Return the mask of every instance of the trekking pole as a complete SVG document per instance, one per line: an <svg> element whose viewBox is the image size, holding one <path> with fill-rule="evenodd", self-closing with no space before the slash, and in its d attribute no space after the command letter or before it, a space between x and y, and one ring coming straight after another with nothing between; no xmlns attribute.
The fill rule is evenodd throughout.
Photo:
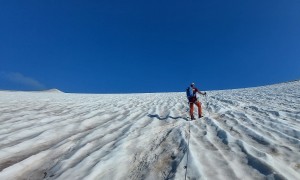
<svg viewBox="0 0 300 180"><path fill-rule="evenodd" d="M208 104L209 104L207 98L207 94L205 94L206 107L208 114L209 116Z"/></svg>

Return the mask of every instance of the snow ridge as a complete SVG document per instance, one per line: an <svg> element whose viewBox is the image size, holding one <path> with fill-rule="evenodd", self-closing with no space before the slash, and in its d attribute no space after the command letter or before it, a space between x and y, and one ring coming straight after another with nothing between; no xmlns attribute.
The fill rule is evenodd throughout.
<svg viewBox="0 0 300 180"><path fill-rule="evenodd" d="M121 179L183 179L185 175L184 165L188 164L187 179L300 179L300 81L295 81L274 85L254 88L216 91L208 92L208 97L200 97L204 111L204 118L189 122L187 101L184 93L173 93L98 95L54 93L42 92L38 93L28 92L0 92L0 179ZM190 136L190 148L187 149L187 137ZM187 151L189 151L189 162L186 162ZM190 122L190 133L188 128Z"/></svg>

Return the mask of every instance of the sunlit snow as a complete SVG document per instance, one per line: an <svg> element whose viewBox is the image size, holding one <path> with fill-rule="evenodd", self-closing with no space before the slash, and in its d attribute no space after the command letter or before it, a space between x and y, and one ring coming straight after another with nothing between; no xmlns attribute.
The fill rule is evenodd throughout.
<svg viewBox="0 0 300 180"><path fill-rule="evenodd" d="M27 179L70 179L74 180L113 179L184 179L186 174L188 179L230 179L300 179L300 81L294 81L275 85L253 88L217 91L207 91L208 97L199 96L203 108L204 118L188 121L188 104L184 93L116 94L75 94L61 93L57 90L45 92L18 92L0 91L0 180ZM189 147L186 145L190 137Z"/></svg>

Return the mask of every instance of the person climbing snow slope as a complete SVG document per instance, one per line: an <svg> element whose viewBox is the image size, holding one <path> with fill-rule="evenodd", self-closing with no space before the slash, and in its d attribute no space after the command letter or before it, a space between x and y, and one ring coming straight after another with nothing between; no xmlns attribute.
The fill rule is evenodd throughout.
<svg viewBox="0 0 300 180"><path fill-rule="evenodd" d="M206 92L202 93L198 88L196 88L194 83L190 83L192 84L187 88L186 92L189 103L190 111L190 116L192 120L195 120L193 113L194 109L194 104L197 105L198 109L198 117L201 118L202 116L202 110L201 103L197 98L196 94L197 92L202 95L206 95Z"/></svg>

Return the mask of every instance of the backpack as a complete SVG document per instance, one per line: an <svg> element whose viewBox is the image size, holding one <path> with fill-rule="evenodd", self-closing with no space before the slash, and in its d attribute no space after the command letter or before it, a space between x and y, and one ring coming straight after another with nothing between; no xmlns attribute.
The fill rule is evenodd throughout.
<svg viewBox="0 0 300 180"><path fill-rule="evenodd" d="M192 97L194 97L193 87L192 89L192 87L188 87L186 90L186 94L188 99Z"/></svg>

